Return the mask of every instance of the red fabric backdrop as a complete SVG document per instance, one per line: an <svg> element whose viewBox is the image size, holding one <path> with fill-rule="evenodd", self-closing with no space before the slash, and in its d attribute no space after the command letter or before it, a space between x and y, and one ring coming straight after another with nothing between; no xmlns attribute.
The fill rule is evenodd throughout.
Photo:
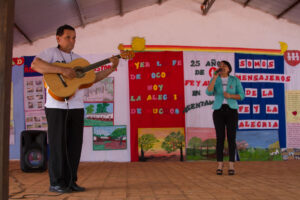
<svg viewBox="0 0 300 200"><path fill-rule="evenodd" d="M144 52L142 53L137 53L133 60L129 61L129 89L130 107L131 155L131 161L138 161L138 128L150 128L173 127L185 127L185 117L183 112L185 104L184 101L184 85L183 62L183 52Z"/></svg>

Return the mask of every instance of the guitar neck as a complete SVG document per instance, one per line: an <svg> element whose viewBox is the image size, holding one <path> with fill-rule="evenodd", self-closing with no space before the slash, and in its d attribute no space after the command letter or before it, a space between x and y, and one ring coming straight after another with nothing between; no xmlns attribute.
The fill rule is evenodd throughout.
<svg viewBox="0 0 300 200"><path fill-rule="evenodd" d="M106 64L110 63L110 59L108 59L110 58L103 60L95 63L83 68L83 72L86 72L94 69ZM119 55L114 56L120 58L122 57Z"/></svg>

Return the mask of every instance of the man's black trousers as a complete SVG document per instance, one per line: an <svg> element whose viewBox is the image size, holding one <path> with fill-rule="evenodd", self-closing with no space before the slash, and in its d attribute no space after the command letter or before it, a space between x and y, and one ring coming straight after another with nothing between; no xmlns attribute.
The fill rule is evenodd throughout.
<svg viewBox="0 0 300 200"><path fill-rule="evenodd" d="M65 109L45 108L46 115L48 124L48 133L49 155L49 159L48 163L49 167L50 185L55 186L60 185L58 186L67 187L71 183L77 181L77 172L80 160L82 145L83 136L84 114L84 109Z"/></svg>

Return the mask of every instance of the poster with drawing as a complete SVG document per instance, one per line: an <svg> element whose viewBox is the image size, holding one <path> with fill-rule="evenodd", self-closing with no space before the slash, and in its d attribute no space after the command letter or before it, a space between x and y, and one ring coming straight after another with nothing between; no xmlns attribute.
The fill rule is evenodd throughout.
<svg viewBox="0 0 300 200"><path fill-rule="evenodd" d="M26 130L47 130L47 123L45 114L44 110L45 98L45 91L43 83L43 77L41 76L35 76L33 77L24 77L24 98L25 120L25 126Z"/></svg>
<svg viewBox="0 0 300 200"><path fill-rule="evenodd" d="M113 102L114 100L114 81L113 77L107 77L99 82L95 83L90 87L84 90L84 102L92 102L96 101L105 102Z"/></svg>
<svg viewBox="0 0 300 200"><path fill-rule="evenodd" d="M84 126L102 126L113 125L114 117L114 111L113 113L114 108L113 103L92 102L91 102L89 103L84 103Z"/></svg>
<svg viewBox="0 0 300 200"><path fill-rule="evenodd" d="M126 133L127 133L125 125L119 125L117 126L105 126L93 127L93 150L119 150L126 149L127 147L127 138Z"/></svg>
<svg viewBox="0 0 300 200"><path fill-rule="evenodd" d="M43 77L41 76L37 76L39 77L24 77L24 103L25 111L35 110L39 110L44 109L45 95L45 91L43 83Z"/></svg>
<svg viewBox="0 0 300 200"><path fill-rule="evenodd" d="M278 130L257 130L253 131L237 131L236 139L236 143L238 154L239 160L242 161L265 161L278 160L282 160L282 157L280 153L279 139Z"/></svg>
<svg viewBox="0 0 300 200"><path fill-rule="evenodd" d="M38 110L36 111L25 111L25 120L26 130L47 130L47 121L44 110Z"/></svg>
<svg viewBox="0 0 300 200"><path fill-rule="evenodd" d="M139 161L181 161L185 160L185 136L183 127L172 127L168 128L138 128L138 139Z"/></svg>

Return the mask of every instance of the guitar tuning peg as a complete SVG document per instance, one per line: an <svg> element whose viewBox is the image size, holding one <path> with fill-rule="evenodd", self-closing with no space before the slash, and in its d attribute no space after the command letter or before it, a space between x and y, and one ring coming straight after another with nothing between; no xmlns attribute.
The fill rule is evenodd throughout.
<svg viewBox="0 0 300 200"><path fill-rule="evenodd" d="M121 52L122 51L124 50L124 46L121 42L118 46L118 48Z"/></svg>

